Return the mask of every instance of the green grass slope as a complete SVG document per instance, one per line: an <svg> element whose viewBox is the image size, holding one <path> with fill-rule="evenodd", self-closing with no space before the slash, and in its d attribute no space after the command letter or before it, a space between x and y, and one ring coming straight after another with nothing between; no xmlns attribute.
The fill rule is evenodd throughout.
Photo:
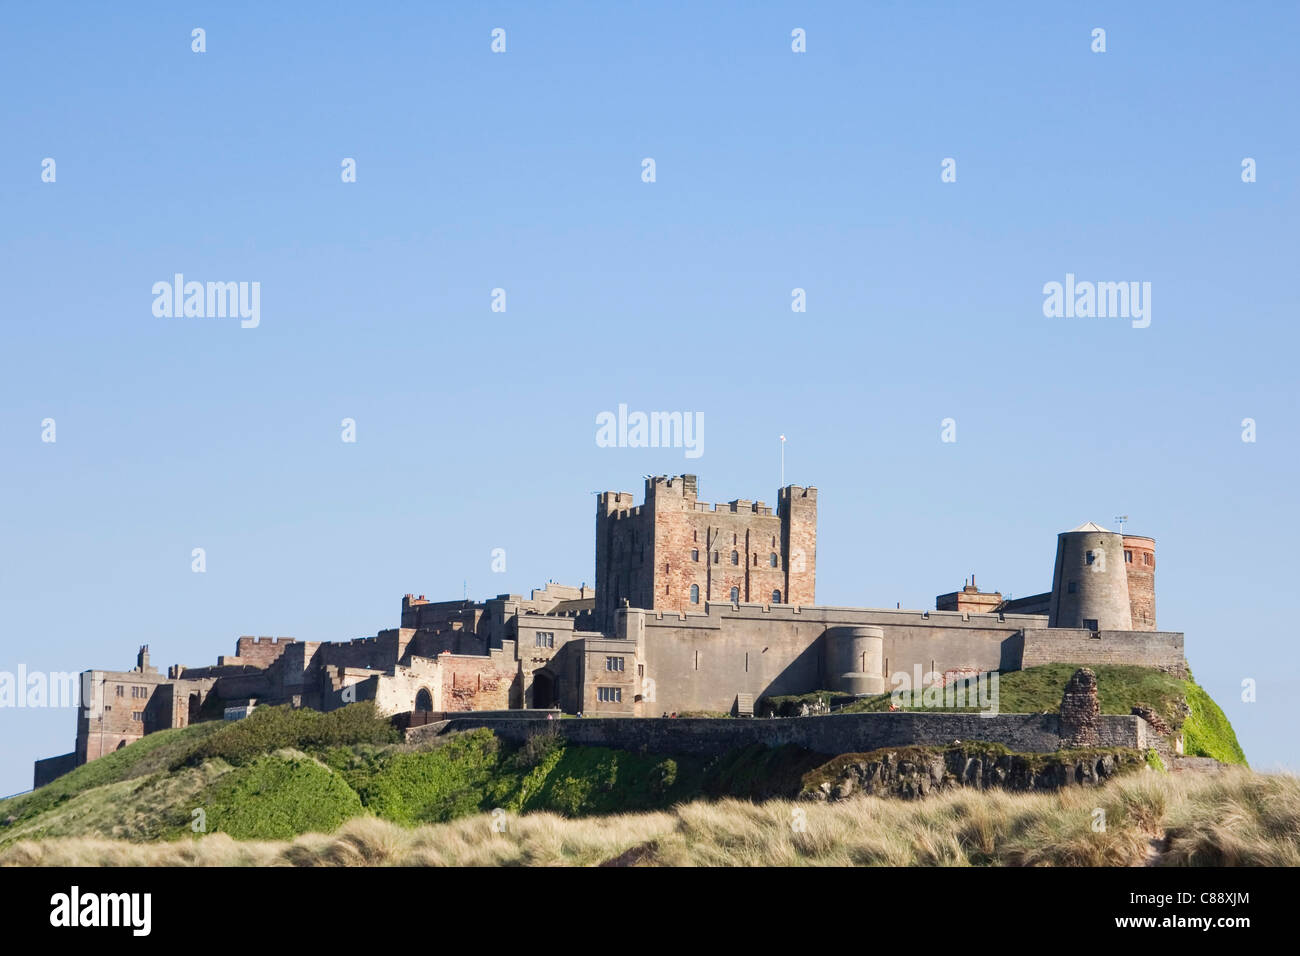
<svg viewBox="0 0 1300 956"><path fill-rule="evenodd" d="M1174 731L1183 730L1185 755L1212 757L1224 763L1246 765L1247 761L1234 732L1224 713L1205 691L1191 679L1182 679L1155 669L1128 665L1098 665L1091 668L1097 674L1099 706L1102 714L1129 714L1133 706L1143 704L1155 710ZM1080 665L1070 664L1051 664L999 675L999 711L1005 713L1057 712L1067 682ZM889 710L890 694L882 694L846 705L841 712L880 712ZM975 711L975 707L937 709ZM821 692L822 697L833 697L827 692ZM936 709L904 707L903 709Z"/></svg>

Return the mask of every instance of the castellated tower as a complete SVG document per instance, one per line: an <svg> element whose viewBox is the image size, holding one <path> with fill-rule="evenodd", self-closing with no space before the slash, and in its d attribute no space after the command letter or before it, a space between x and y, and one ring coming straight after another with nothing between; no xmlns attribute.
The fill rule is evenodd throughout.
<svg viewBox="0 0 1300 956"><path fill-rule="evenodd" d="M1049 627L1084 628L1095 630L1131 630L1133 622L1130 600L1128 566L1125 561L1125 538L1121 535L1090 522L1059 535L1049 614Z"/></svg>
<svg viewBox="0 0 1300 956"><path fill-rule="evenodd" d="M1124 535L1123 544L1132 621L1131 630L1156 631L1155 594L1155 543L1152 538L1133 535Z"/></svg>
<svg viewBox="0 0 1300 956"><path fill-rule="evenodd" d="M623 605L651 610L703 611L706 602L814 605L815 591L817 489L792 485L779 490L777 512L763 502L740 499L713 505L698 500L696 475L647 478L644 505L634 506L632 493L604 492L597 497L595 619L601 631L613 632L615 610Z"/></svg>

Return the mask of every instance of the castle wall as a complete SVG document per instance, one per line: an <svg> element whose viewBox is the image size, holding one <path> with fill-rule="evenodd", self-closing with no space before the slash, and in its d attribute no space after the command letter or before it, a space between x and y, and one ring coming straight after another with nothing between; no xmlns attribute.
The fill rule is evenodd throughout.
<svg viewBox="0 0 1300 956"><path fill-rule="evenodd" d="M327 666L384 669L392 667L401 659L404 642L400 637L401 633L397 628L379 632L376 637L363 638L344 642L328 642L321 645L316 656L318 666Z"/></svg>
<svg viewBox="0 0 1300 956"><path fill-rule="evenodd" d="M122 672L90 671L88 680L83 673L83 688L89 684L90 706L77 709L77 737L75 751L78 766L141 738L144 734L168 725L159 723L158 716L162 699L158 692L160 688L166 686L168 679L155 671L144 673L135 670Z"/></svg>
<svg viewBox="0 0 1300 956"><path fill-rule="evenodd" d="M407 740L424 740L440 733L486 727L502 738L520 744L531 735L553 729L573 744L669 754L679 753L715 755L756 744L773 748L789 744L822 754L860 753L887 747L920 746L946 746L954 740L997 742L1016 752L1047 753L1061 749L1064 739L1058 714L981 716L977 714L899 713L835 715L802 718L733 720L694 718L628 720L615 718L548 721L544 718L510 718L470 715L407 730ZM1097 746L1146 749L1154 736L1145 721L1135 716L1102 715L1096 719Z"/></svg>
<svg viewBox="0 0 1300 956"><path fill-rule="evenodd" d="M78 765L76 751L57 756L36 760L34 766L34 773L33 788L38 788L69 772Z"/></svg>
<svg viewBox="0 0 1300 956"><path fill-rule="evenodd" d="M243 636L237 639L236 650L236 659L223 658L223 663L236 665L240 664L262 668L267 668L280 657L288 646L294 643L294 638L282 637L278 638Z"/></svg>
<svg viewBox="0 0 1300 956"><path fill-rule="evenodd" d="M1179 676L1186 676L1187 668L1184 653L1184 635L1178 632L1132 631L1092 631L1085 629L1055 628L1025 632L1022 666L1026 668L1050 663L1135 665L1160 669Z"/></svg>
<svg viewBox="0 0 1300 956"><path fill-rule="evenodd" d="M434 711L508 710L517 698L517 667L513 642L506 642L506 648L487 657L444 654L437 658L441 676L441 697L435 696Z"/></svg>
<svg viewBox="0 0 1300 956"><path fill-rule="evenodd" d="M415 709L416 696L422 690L428 690L433 709L440 710L442 705L442 673L440 665L434 660L414 658L409 666L396 666L392 675L384 675L378 678L374 698L378 712L385 715L407 712Z"/></svg>
<svg viewBox="0 0 1300 956"><path fill-rule="evenodd" d="M639 666L636 643L625 640L597 638L583 638L578 663L581 669L579 683L581 696L579 710L585 715L635 716L640 713L637 696L642 682L638 677Z"/></svg>
<svg viewBox="0 0 1300 956"><path fill-rule="evenodd" d="M483 606L467 600L436 602L428 602L422 596L418 597L408 594L402 601L401 628L420 629L435 631L457 629L476 632L484 612Z"/></svg>
<svg viewBox="0 0 1300 956"><path fill-rule="evenodd" d="M515 619L514 633L519 675L517 706L528 707L538 706L534 694L535 674L544 668L553 679L559 679L560 687L553 688L564 702L565 709L576 712L582 708L582 662L566 653L566 647L577 638L588 635L575 633L576 619L569 617L554 617L536 614L522 614Z"/></svg>
<svg viewBox="0 0 1300 956"><path fill-rule="evenodd" d="M666 712L729 712L739 692L759 697L802 693L830 687L834 676L827 671L822 640L829 628L878 625L883 633L882 651L884 677L920 666L923 671L1016 669L1020 665L1021 631L1043 628L1044 618L1033 616L816 607L776 608L709 604L704 614L677 614L631 610L619 615L617 636L638 643L647 678L653 682L654 700L646 700L640 714L649 716Z"/></svg>

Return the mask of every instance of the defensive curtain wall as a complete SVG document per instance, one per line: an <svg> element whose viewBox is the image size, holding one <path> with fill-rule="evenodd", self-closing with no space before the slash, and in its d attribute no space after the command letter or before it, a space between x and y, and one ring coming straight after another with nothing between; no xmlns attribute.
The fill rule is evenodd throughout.
<svg viewBox="0 0 1300 956"><path fill-rule="evenodd" d="M601 653L615 652L624 640L643 670L634 689L645 698L638 709L626 707L621 710L646 716L697 711L730 712L739 693L757 698L825 689L856 694L877 693L892 689L891 675L940 673L945 683L980 672L1013 670L1047 663L1128 664L1159 668L1182 676L1186 671L1181 632L1048 629L1043 615L817 607L781 607L709 603L702 614L621 609L616 620L616 635L600 639ZM529 627L521 615L521 646ZM594 673L584 683L600 683L600 674ZM631 666L619 679L632 678Z"/></svg>
<svg viewBox="0 0 1300 956"><path fill-rule="evenodd" d="M537 733L556 732L573 744L658 753L719 754L753 745L776 747L789 744L822 754L860 753L887 747L949 745L957 741L997 742L1016 752L1049 753L1070 745L1072 731L1057 714L1004 714L988 717L972 714L902 712L771 719L734 720L701 718L652 718L633 720L618 718L551 718L537 713L524 717L507 714L472 713L450 717L407 730L407 741L416 741L455 731L486 727L503 739L519 744ZM1105 715L1094 718L1096 746L1144 749L1155 745L1158 736L1140 716Z"/></svg>

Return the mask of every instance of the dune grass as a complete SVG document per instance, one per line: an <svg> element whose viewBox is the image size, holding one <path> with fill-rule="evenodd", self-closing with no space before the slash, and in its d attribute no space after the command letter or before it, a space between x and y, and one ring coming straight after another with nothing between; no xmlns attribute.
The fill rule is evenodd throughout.
<svg viewBox="0 0 1300 956"><path fill-rule="evenodd" d="M369 816L350 820L332 834L307 834L288 841L236 841L225 833L174 842L145 843L100 839L25 840L0 851L0 865L238 865L281 866L386 865L477 866L516 865L819 866L969 866L1300 865L1300 779L1231 768L1215 775L1145 772L1118 779L1098 789L1072 788L1054 793L950 792L925 801L909 802L863 797L832 803L724 800L681 804L670 810L578 819L552 814L478 814L446 823L408 828Z"/></svg>

